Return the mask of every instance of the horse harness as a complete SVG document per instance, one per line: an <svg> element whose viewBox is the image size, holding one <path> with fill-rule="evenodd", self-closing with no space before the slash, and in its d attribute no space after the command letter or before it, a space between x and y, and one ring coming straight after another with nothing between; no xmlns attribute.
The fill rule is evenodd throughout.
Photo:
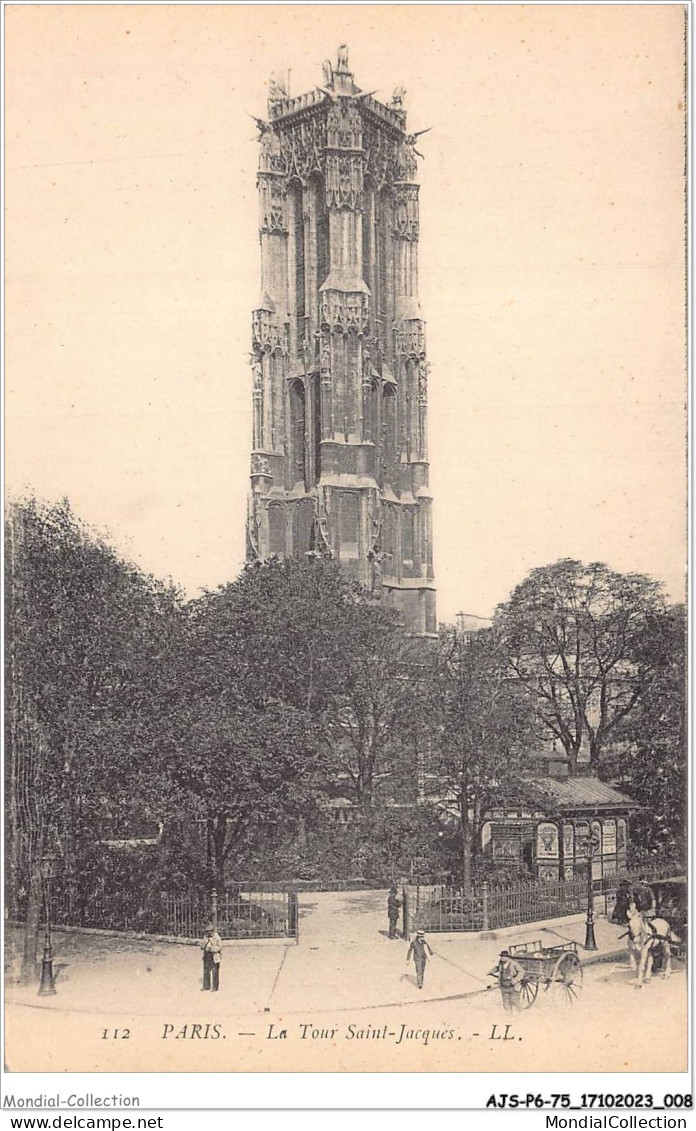
<svg viewBox="0 0 696 1131"><path fill-rule="evenodd" d="M653 921L641 916L642 924L641 936L647 936L646 941L651 947L655 944L661 942L669 943L672 941L670 935L671 933L668 928L668 934L664 935L660 934L654 925ZM637 942L636 938L632 933L629 926L628 934ZM639 945L645 945L642 941Z"/></svg>

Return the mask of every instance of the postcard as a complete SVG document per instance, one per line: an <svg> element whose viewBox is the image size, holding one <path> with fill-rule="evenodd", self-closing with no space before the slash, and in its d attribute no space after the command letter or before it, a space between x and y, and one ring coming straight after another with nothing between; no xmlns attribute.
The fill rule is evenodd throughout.
<svg viewBox="0 0 696 1131"><path fill-rule="evenodd" d="M6 497L5 1084L27 1073L473 1073L595 1073L658 1074L687 1070L687 990L685 5L10 5L6 6ZM128 1094L115 1080L113 1101L46 1074L40 1108L128 1108ZM667 1103L635 1078L630 1104L647 1110Z"/></svg>

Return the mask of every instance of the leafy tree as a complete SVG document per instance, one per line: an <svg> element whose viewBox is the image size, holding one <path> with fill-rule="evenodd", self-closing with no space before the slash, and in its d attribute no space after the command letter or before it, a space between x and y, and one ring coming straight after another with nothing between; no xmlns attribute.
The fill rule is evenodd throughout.
<svg viewBox="0 0 696 1131"><path fill-rule="evenodd" d="M561 742L574 773L581 750L587 748L590 763L595 769L608 742L616 737L619 727L629 717L657 675L655 657L641 645L645 638L666 615L661 584L639 574L618 574L599 562L586 566L576 560L567 559L533 570L496 611L495 624L506 646L510 674L520 683L535 706L537 718L546 733Z"/></svg>
<svg viewBox="0 0 696 1131"><path fill-rule="evenodd" d="M341 687L341 665L354 610L365 597L361 587L346 577L335 562L319 559L307 561L274 559L247 565L237 579L204 598L215 607L215 621L208 628L211 640L216 639L222 649L233 648L236 666L249 675L249 692L255 687L258 700L272 699L289 704L318 718Z"/></svg>
<svg viewBox="0 0 696 1131"><path fill-rule="evenodd" d="M297 685L292 673L285 671L279 642L266 633L265 611L258 621L249 616L257 593L255 571L247 569L239 581L192 602L176 647L169 654L164 665L157 731L154 737L153 767L167 793L171 814L196 816L205 821L208 829L209 877L218 889L224 886L233 856L244 856L252 839L273 839L277 831L311 813L317 799L323 762L311 713L307 708L292 701ZM245 600L246 581L252 593L249 602Z"/></svg>
<svg viewBox="0 0 696 1131"><path fill-rule="evenodd" d="M633 840L665 855L680 855L685 858L687 827L687 746L686 619L684 606L674 606L654 624L640 645L654 669L654 677L641 695L636 707L618 733L619 742L602 767L603 775L618 778L622 788L643 806L632 820Z"/></svg>
<svg viewBox="0 0 696 1131"><path fill-rule="evenodd" d="M317 559L308 561L275 560L246 567L240 578L218 594L217 633L226 641L235 639L239 664L243 664L258 698L270 697L310 713L331 756L335 772L346 776L352 795L363 808L371 807L376 787L392 775L405 753L405 743L415 701L414 690L424 671L424 658L417 642L406 640L397 612L375 600L333 562Z"/></svg>
<svg viewBox="0 0 696 1131"><path fill-rule="evenodd" d="M6 536L7 584L6 588L8 757L6 761L11 888L28 905L23 977L32 977L41 895L40 861L44 850L57 848L63 870L75 870L76 840L97 823L109 799L114 806L122 795L132 790L135 741L153 696L152 672L171 620L177 618L177 594L122 560L99 535L79 523L66 500L51 507L30 499L9 506Z"/></svg>
<svg viewBox="0 0 696 1131"><path fill-rule="evenodd" d="M370 809L353 809L348 824L339 824L324 810L308 823L306 839L301 846L297 840L278 852L261 847L249 873L250 878L262 875L291 876L310 880L361 879L367 884L393 882L412 876L449 872L451 865L451 825L433 806L415 805L375 805Z"/></svg>
<svg viewBox="0 0 696 1131"><path fill-rule="evenodd" d="M394 881L411 876L429 876L449 870L452 862L449 852L451 837L451 823L443 819L441 814L431 806L417 805L400 807L385 806L374 810L370 824L370 841L382 862L381 875Z"/></svg>
<svg viewBox="0 0 696 1131"><path fill-rule="evenodd" d="M340 663L340 690L326 705L322 718L323 734L331 752L334 764L350 781L353 795L362 808L371 809L376 796L396 792L408 796L408 786L403 779L415 778L417 750L422 733L420 708L422 704L421 689L426 675L428 656L422 641L411 641L403 635L397 615L390 609L361 604L354 607L346 630L345 643Z"/></svg>
<svg viewBox="0 0 696 1131"><path fill-rule="evenodd" d="M499 636L493 630L482 630L472 636L445 629L440 636L439 647L430 682L429 699L432 736L430 764L442 801L456 810L459 825L462 882L465 892L471 889L473 863L486 811L507 801L523 798L531 791L522 778L528 756L531 718L527 699L509 677L507 655Z"/></svg>

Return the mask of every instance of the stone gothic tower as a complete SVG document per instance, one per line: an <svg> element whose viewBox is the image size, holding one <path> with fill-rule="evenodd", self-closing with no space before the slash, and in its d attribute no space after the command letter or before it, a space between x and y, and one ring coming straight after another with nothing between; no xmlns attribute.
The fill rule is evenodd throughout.
<svg viewBox="0 0 696 1131"><path fill-rule="evenodd" d="M247 557L329 555L371 591L380 589L402 614L407 631L420 636L436 632L431 509L427 455L427 375L424 325L418 299L418 193L415 136L407 134L402 87L385 106L354 84L346 46L339 47L337 67L325 62L322 86L292 99L279 81L270 80L268 121L260 121L259 187L262 296L253 316L253 441Z"/></svg>

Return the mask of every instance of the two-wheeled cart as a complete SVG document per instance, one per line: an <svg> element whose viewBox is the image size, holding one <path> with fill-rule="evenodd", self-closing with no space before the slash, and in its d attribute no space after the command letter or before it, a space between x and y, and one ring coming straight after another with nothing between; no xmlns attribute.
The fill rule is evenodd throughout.
<svg viewBox="0 0 696 1131"><path fill-rule="evenodd" d="M577 952L578 944L572 941L552 946L544 946L538 941L509 946L507 952L523 969L524 973L518 988L512 993L504 972L505 960L502 953L498 965L490 974L498 979L504 1008L510 1010L514 1008L525 1009L530 1008L536 1000L540 985L551 994L557 1004L567 1006L574 1004L582 993L583 973L582 966Z"/></svg>

